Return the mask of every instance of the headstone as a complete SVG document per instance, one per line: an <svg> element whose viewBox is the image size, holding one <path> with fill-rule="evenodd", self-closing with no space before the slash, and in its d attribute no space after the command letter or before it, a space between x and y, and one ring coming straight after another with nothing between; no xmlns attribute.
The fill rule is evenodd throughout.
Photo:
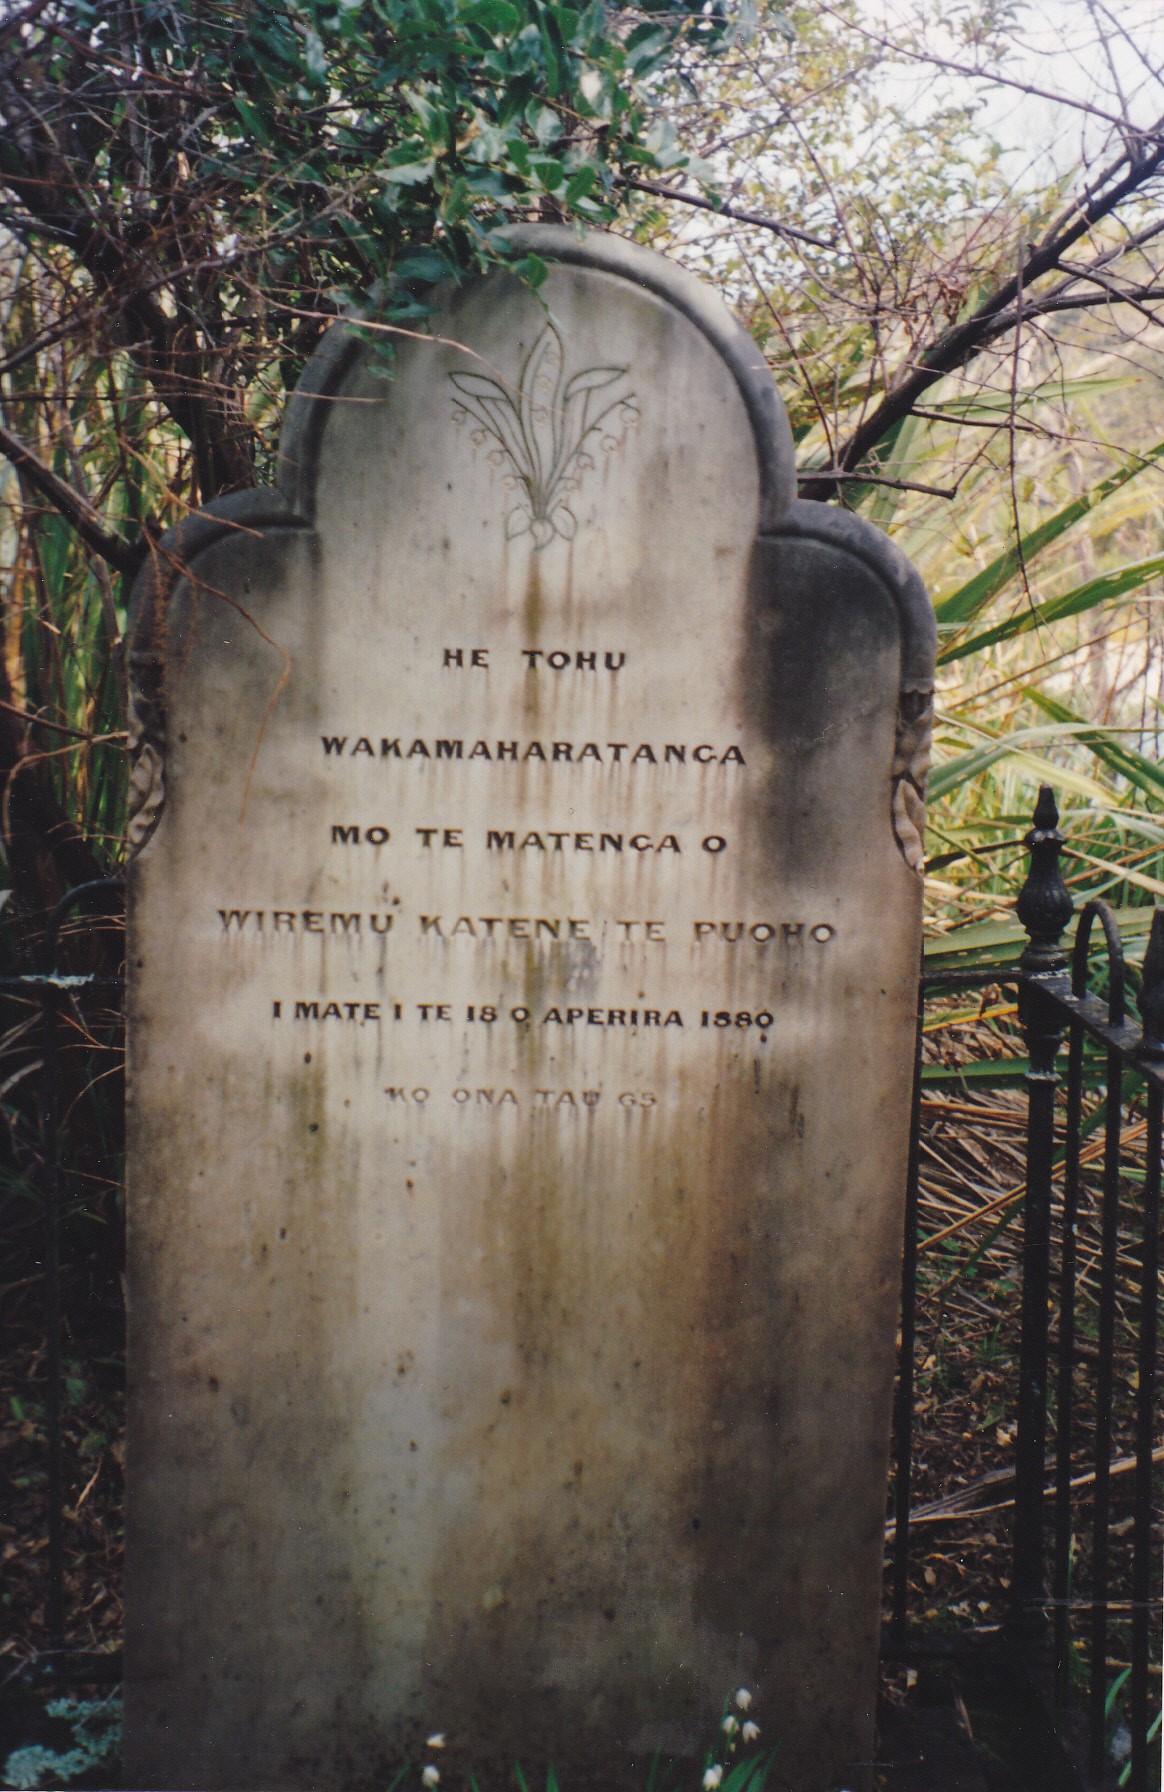
<svg viewBox="0 0 1164 1792"><path fill-rule="evenodd" d="M616 240L533 226L520 235L550 266L539 291L499 273L450 293L427 339L397 339L390 364L371 331L341 324L324 340L288 410L278 488L223 501L168 541L138 591L134 639L136 852L130 882L130 1435L126 1668L129 1783L155 1788L374 1787L442 1731L444 1783L556 1767L566 1787L640 1785L652 1754L699 1755L734 1688L747 1686L778 1785L804 1792L869 1783L882 1539L920 928L920 833L932 687L933 619L917 577L882 536L846 513L796 501L790 434L761 354L704 287L656 256Z"/></svg>

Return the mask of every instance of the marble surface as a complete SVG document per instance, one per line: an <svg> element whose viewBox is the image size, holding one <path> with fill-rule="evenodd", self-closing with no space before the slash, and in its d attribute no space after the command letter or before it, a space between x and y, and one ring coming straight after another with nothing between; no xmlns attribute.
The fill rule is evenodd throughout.
<svg viewBox="0 0 1164 1792"><path fill-rule="evenodd" d="M442 1778L556 1764L565 1786L640 1784L651 1754L700 1755L731 1690L747 1685L779 1785L810 1792L868 1783L921 893L898 819L924 779L927 614L907 571L873 530L787 498L790 446L774 394L755 400L757 354L699 288L645 253L569 240L538 295L500 274L450 297L430 339L381 348L348 328L333 334L290 412L280 494L228 501L177 554L188 574L144 583L135 630L143 796L130 896L130 1389L127 1754L132 1783L152 1787L371 1787L443 1730Z"/></svg>

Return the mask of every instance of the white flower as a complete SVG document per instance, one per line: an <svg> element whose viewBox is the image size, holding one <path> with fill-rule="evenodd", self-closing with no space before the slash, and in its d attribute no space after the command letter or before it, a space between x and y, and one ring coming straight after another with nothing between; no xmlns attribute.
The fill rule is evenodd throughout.
<svg viewBox="0 0 1164 1792"><path fill-rule="evenodd" d="M426 1739L426 1747L434 1749L441 1749L445 1747L446 1743L446 1737L444 1732L439 1732L431 1735Z"/></svg>
<svg viewBox="0 0 1164 1792"><path fill-rule="evenodd" d="M715 1792L720 1785L723 1777L723 1768L720 1764L707 1768L703 1774L702 1785L705 1792Z"/></svg>
<svg viewBox="0 0 1164 1792"><path fill-rule="evenodd" d="M745 1722L742 1728L742 1737L744 1741L748 1743L756 1741L759 1737L760 1733L760 1727L754 1722L750 1720Z"/></svg>
<svg viewBox="0 0 1164 1792"><path fill-rule="evenodd" d="M436 1766L430 1763L424 1767L421 1776L422 1784L426 1787L431 1788L437 1786L440 1780L440 1774Z"/></svg>
<svg viewBox="0 0 1164 1792"><path fill-rule="evenodd" d="M738 1709L745 1712L751 1705L753 1697L752 1693L745 1687L740 1687L736 1692L734 1696L734 1701Z"/></svg>
<svg viewBox="0 0 1164 1792"><path fill-rule="evenodd" d="M738 1720L734 1715L729 1713L723 1720L722 1728L725 1733L730 1736L735 1734L739 1727Z"/></svg>

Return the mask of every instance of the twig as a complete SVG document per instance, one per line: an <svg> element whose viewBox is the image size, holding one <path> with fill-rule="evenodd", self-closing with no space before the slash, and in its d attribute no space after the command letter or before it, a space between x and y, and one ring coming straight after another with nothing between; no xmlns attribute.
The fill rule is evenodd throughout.
<svg viewBox="0 0 1164 1792"><path fill-rule="evenodd" d="M831 480L837 483L873 484L952 500L957 496L957 487L941 488L921 483L898 480L890 477L861 472L849 472L840 468L814 469L796 475L799 483Z"/></svg>
<svg viewBox="0 0 1164 1792"><path fill-rule="evenodd" d="M620 184L628 188L698 208L732 220L768 230L774 234L792 239L823 250L835 249L835 240L822 238L799 228L759 214L744 211L725 202L714 201L700 195L678 190L656 182L622 177Z"/></svg>
<svg viewBox="0 0 1164 1792"><path fill-rule="evenodd" d="M100 744L115 740L123 740L127 738L125 731L120 731L98 735L90 731L80 730L51 720L23 709L5 700L0 699L0 710L12 715L33 727L44 727L90 744Z"/></svg>
<svg viewBox="0 0 1164 1792"><path fill-rule="evenodd" d="M135 545L105 527L98 514L76 490L62 479L13 433L0 424L0 450L30 484L52 503L71 525L84 543L128 579L133 579L145 559L145 544Z"/></svg>
<svg viewBox="0 0 1164 1792"><path fill-rule="evenodd" d="M958 1503L993 1486L1013 1484L1014 1470L1003 1470L980 1477L955 1493L926 1504L910 1514L910 1526L985 1516L1010 1508L1014 1503L1014 1494L983 1507L967 1507ZM1129 1456L1112 1460L1107 1473L1112 1477L1130 1472L1137 1466L1137 1457ZM1073 1476L1069 1484L1072 1492L1090 1485L1097 1479L1095 1469ZM1156 1464L1164 1461L1164 1444L1153 1450L1151 1461ZM884 1534L887 1541L892 1540L896 1528L895 1521L887 1521ZM1053 1497L1056 1490L1053 1479L1044 1490L1045 1497Z"/></svg>
<svg viewBox="0 0 1164 1792"><path fill-rule="evenodd" d="M1111 293L1071 296L1043 302L1029 294L1030 286L1058 267L1060 258L1102 221L1112 216L1124 200L1141 190L1164 167L1164 143L1157 138L1151 151L1138 158L1125 153L1084 189L1060 215L1055 227L1021 259L1016 274L1000 286L969 316L952 325L912 363L871 414L854 431L837 457L839 471L859 466L894 426L904 420L929 387L972 359L989 342L1020 321L1015 305L1020 302L1028 320L1057 309L1073 309L1092 299L1109 305L1117 300ZM835 494L836 478L830 475L807 482L802 496L824 502Z"/></svg>

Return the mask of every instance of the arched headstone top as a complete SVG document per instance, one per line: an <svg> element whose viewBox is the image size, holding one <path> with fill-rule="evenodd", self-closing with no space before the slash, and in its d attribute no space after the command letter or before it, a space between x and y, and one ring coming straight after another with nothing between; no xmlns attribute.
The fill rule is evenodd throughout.
<svg viewBox="0 0 1164 1792"><path fill-rule="evenodd" d="M650 250L609 233L588 232L581 235L563 225L527 224L506 229L505 238L514 248L540 256L545 262L611 276L652 295L695 325L727 365L737 385L751 425L759 477L758 533L771 531L796 497L796 474L793 443L783 405L761 350L709 287L680 265ZM358 331L345 322L334 327L317 350L289 404L281 445L279 482L293 511L308 516L312 513L319 438L326 421L326 399L338 392L364 345Z"/></svg>
<svg viewBox="0 0 1164 1792"><path fill-rule="evenodd" d="M936 633L932 608L919 576L883 533L850 513L797 499L793 444L784 407L762 352L713 291L691 273L649 249L612 235L530 223L506 231L512 247L539 255L550 267L595 275L600 287L619 282L693 327L730 375L749 426L756 480L754 521L757 549L782 541L825 580L843 564L864 569L873 591L887 595L898 616L901 664L898 741L894 765L892 810L895 835L910 865L920 869L925 783L928 768ZM166 607L180 573L211 545L234 531L311 528L317 525L322 452L345 398L363 381L365 403L372 340L357 319L334 324L317 348L289 402L281 436L276 487L218 500L166 537L140 578L134 595L131 666L136 687L130 727L135 756L131 846L143 844L161 812L164 750L164 647ZM558 400L581 401L588 378L600 400L589 415L599 415L606 400L624 421L637 422L634 371L596 365L572 367L551 301L547 303L499 270L442 293L442 307L426 330L399 334L401 354L422 346L456 349L458 320L482 291L508 282L535 331L516 363L502 368L470 352L455 371L445 370L471 429L491 435L486 449L507 462L507 481L532 497L528 525L547 539L554 534L554 491L538 485L537 444L519 445L522 406L533 398L521 385L557 357ZM587 443L577 443L573 463L558 467L559 485L586 463ZM521 526L523 518L513 513L505 528ZM567 502L558 514L574 522ZM506 417L516 426L507 438Z"/></svg>

